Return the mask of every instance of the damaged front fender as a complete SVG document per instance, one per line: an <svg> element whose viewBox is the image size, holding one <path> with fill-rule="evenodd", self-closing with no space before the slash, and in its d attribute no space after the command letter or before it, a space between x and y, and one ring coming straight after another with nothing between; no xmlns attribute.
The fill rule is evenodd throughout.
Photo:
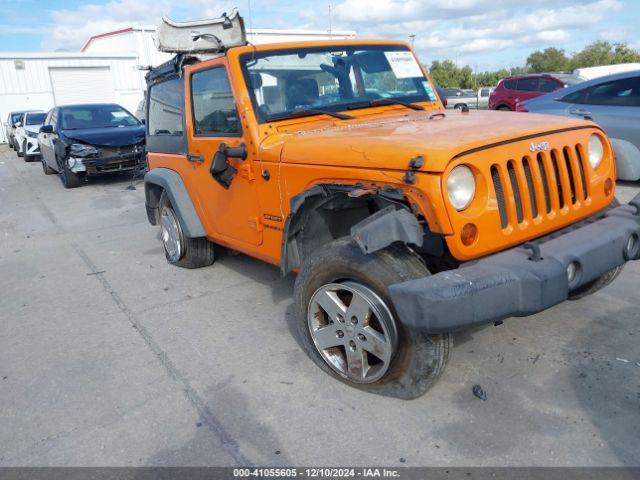
<svg viewBox="0 0 640 480"><path fill-rule="evenodd" d="M366 218L351 228L351 235L361 249L363 253L367 254L372 253L387 247L397 241L421 247L423 242L423 229L414 215L405 209L397 209L394 205L390 205Z"/></svg>
<svg viewBox="0 0 640 480"><path fill-rule="evenodd" d="M405 198L401 191L394 189L365 189L357 185L317 185L291 198L290 204L291 210L284 227L281 260L281 274L285 275L301 266L304 259L323 245L345 236L352 236L365 254L375 252L388 246L395 242L402 242L419 248L423 246L425 235L433 236L410 211Z"/></svg>

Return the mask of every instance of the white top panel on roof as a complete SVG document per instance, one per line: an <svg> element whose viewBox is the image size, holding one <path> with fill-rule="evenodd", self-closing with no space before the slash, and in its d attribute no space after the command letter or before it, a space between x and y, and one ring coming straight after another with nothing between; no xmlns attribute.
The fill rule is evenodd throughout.
<svg viewBox="0 0 640 480"><path fill-rule="evenodd" d="M159 50L165 52L190 54L220 52L229 48L246 44L246 37L243 19L235 8L229 16L225 14L221 17L216 19L187 22L174 22L163 16L163 22L158 28L155 40L156 46Z"/></svg>

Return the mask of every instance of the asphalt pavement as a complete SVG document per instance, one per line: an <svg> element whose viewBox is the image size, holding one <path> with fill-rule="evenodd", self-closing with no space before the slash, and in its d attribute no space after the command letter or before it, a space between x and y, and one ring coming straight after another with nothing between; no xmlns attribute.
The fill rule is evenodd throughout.
<svg viewBox="0 0 640 480"><path fill-rule="evenodd" d="M243 255L225 254L211 267L191 271L167 265L156 229L146 222L143 185L121 176L96 179L74 190L64 190L57 176L45 176L39 162L26 163L5 145L0 146L0 466L82 465L87 466L177 465L438 466L595 466L640 465L640 262L630 265L613 285L583 300L563 304L537 315L458 334L448 368L434 388L418 400L405 401L366 394L341 384L320 371L302 351L292 333L296 320L292 315L292 278L281 278L278 269ZM627 183L618 189L621 202L640 192L640 183ZM486 391L486 402L471 394L476 383Z"/></svg>

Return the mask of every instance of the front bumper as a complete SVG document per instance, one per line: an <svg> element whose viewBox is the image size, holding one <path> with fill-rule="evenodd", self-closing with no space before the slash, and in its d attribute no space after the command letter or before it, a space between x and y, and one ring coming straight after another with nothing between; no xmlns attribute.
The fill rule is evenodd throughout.
<svg viewBox="0 0 640 480"><path fill-rule="evenodd" d="M94 157L90 158L84 157L69 157L68 163L71 170L75 172L86 172L87 175L95 175L105 173L129 171L133 170L142 169L145 164L145 152L134 152L132 153L122 154L114 156L104 157Z"/></svg>
<svg viewBox="0 0 640 480"><path fill-rule="evenodd" d="M630 260L640 259L640 194L628 204L612 209L595 218L538 240L479 260L462 264L458 269L438 273L434 275L396 284L390 286L391 299L401 322L408 328L434 333L450 332L507 318L531 315L565 301L571 292ZM573 262L577 270L573 282L569 282L567 268ZM630 253L627 247L635 245ZM539 248L540 258L534 252Z"/></svg>
<svg viewBox="0 0 640 480"><path fill-rule="evenodd" d="M27 137L27 148L25 152L24 152L26 156L35 156L40 155L39 145L37 139L32 137Z"/></svg>

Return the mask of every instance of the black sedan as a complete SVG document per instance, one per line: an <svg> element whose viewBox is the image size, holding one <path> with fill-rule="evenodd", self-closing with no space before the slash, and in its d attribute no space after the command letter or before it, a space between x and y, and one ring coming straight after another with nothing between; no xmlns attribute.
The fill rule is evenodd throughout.
<svg viewBox="0 0 640 480"><path fill-rule="evenodd" d="M144 168L145 160L144 146L145 134L145 126L129 112L119 105L113 104L88 104L54 107L48 114L38 136L44 174L58 173L65 188L73 188L79 186L83 178L111 172L136 171Z"/></svg>

